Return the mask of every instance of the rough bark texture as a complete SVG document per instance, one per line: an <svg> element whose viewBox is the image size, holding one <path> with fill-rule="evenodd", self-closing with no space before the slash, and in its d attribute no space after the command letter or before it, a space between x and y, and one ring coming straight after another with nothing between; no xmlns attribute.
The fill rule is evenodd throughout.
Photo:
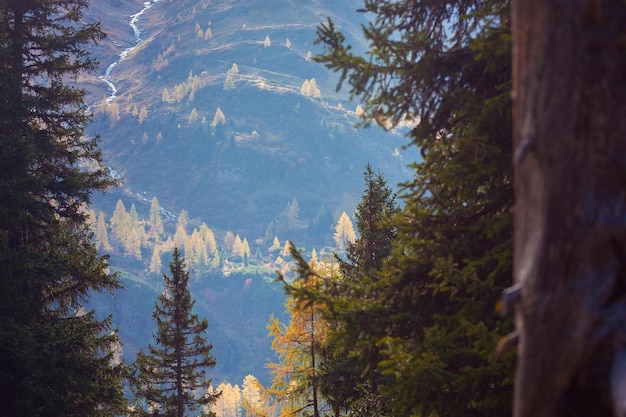
<svg viewBox="0 0 626 417"><path fill-rule="evenodd" d="M515 282L521 284L521 299L516 309L516 325L520 334L516 380L514 412L515 417L626 415L626 407L619 402L626 402L626 0L513 0L514 75L515 212Z"/></svg>

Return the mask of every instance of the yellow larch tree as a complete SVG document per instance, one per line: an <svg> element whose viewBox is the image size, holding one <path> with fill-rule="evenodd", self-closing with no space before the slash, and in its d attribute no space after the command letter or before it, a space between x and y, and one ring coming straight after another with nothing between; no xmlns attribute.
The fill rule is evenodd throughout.
<svg viewBox="0 0 626 417"><path fill-rule="evenodd" d="M263 414L270 415L277 413L282 417L307 416L320 417L322 403L318 390L316 378L319 372L318 365L321 346L325 340L328 329L328 324L322 317L320 307L317 303L297 304L294 298L288 297L286 304L286 311L289 318L289 324L284 324L272 315L268 324L269 336L273 338L272 343L272 348L281 361L267 365L273 377L271 387L263 390L263 403L270 404ZM294 287L303 286L317 288L322 284L318 275L310 272L323 266L315 264L309 269L306 277L302 276L293 282Z"/></svg>
<svg viewBox="0 0 626 417"><path fill-rule="evenodd" d="M335 229L334 238L335 242L337 246L340 251L344 251L348 243L353 243L356 239L356 234L354 229L353 224L346 212L344 211L340 217Z"/></svg>

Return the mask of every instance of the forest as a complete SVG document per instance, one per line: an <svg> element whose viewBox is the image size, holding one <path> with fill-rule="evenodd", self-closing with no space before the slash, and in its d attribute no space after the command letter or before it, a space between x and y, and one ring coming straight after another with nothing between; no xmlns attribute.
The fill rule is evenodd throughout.
<svg viewBox="0 0 626 417"><path fill-rule="evenodd" d="M289 201L262 238L252 241L225 226L191 225L184 209L169 228L162 223L169 216L153 197L146 217L120 199L110 215L92 207L93 196L121 185L104 161L98 139L84 134L93 116L76 78L95 71L98 63L86 50L106 37L99 24L82 19L89 0L4 1L0 5L0 272L0 414L10 416L145 416L287 417L622 416L626 412L625 299L626 259L626 196L624 192L626 113L625 3L615 0L567 3L563 0L457 0L423 1L364 0L358 12L369 16L362 29L369 50L357 53L332 17L317 25L317 41L324 51L309 58L339 74L339 83L359 105L360 128L409 126L406 136L422 157L410 165L412 175L396 191L379 168L368 163L363 168L363 189L355 208L328 223L332 237L320 248L298 246L304 230L297 198ZM217 269L223 274L273 269L286 294L285 317L269 316L266 329L276 359L266 364L272 378L266 385L250 374L241 381L213 381L211 371L221 359L214 354L210 323L196 312L193 284ZM151 314L155 327L150 345L139 349L133 362L127 362L111 315L103 317L88 304L94 293L123 291L121 274L109 268L111 256L122 257L139 278L158 287ZM306 79L300 94L313 97L319 94L315 78ZM185 93L175 90L163 90L163 103ZM210 28L196 27L197 38L211 38ZM216 128L225 117L218 107L211 125ZM138 107L135 112L140 125L149 110ZM188 123L199 122L192 111Z"/></svg>

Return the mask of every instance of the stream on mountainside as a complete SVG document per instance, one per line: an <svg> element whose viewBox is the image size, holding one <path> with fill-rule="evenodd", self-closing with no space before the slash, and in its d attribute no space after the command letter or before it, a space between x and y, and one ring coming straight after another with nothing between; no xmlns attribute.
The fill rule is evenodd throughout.
<svg viewBox="0 0 626 417"><path fill-rule="evenodd" d="M114 68L130 54L134 50L141 45L144 41L141 37L141 32L137 25L140 17L155 4L161 0L152 0L143 2L143 8L137 13L130 16L129 24L133 30L135 38L135 42L133 46L127 48L119 54L119 59L110 64L107 68L104 75L100 76L99 78L108 85L111 94L107 97L106 101L109 102L113 101L117 97L118 89L111 74Z"/></svg>
<svg viewBox="0 0 626 417"><path fill-rule="evenodd" d="M110 64L103 75L98 78L107 84L111 93L106 99L108 104L117 98L118 89L111 74L114 68L130 54L134 50L140 46L144 41L141 37L141 32L137 25L140 18L144 13L161 0L152 0L143 2L143 8L138 12L130 16L129 24L133 31L135 39L134 45L124 50L119 54L118 59ZM145 196L127 189L127 193L129 193L136 199L147 203L151 202ZM174 220L178 217L161 206L160 213L170 220ZM109 174L112 179L120 179L121 177L119 173L108 165Z"/></svg>

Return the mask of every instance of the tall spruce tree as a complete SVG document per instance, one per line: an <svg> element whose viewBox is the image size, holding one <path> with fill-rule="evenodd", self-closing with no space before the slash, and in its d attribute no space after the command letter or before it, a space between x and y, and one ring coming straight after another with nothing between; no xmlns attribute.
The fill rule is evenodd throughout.
<svg viewBox="0 0 626 417"><path fill-rule="evenodd" d="M169 264L171 276L163 275L165 285L163 292L158 298L152 315L157 325L157 331L154 335L156 346L149 344L148 353L140 351L137 356L135 364L136 374L133 380L133 392L136 398L134 410L137 415L179 417L191 415L213 415L206 411L205 407L215 403L220 394L208 392L211 382L206 373L207 369L215 366L217 360L211 355L212 345L203 337L208 327L207 319L200 320L196 314L191 314L195 303L188 288L189 273L179 251L176 247L173 252L173 261Z"/></svg>
<svg viewBox="0 0 626 417"><path fill-rule="evenodd" d="M372 313L365 308L367 301L376 297L377 284L384 259L389 256L395 234L395 226L388 220L398 209L395 202L395 195L381 174L375 174L368 163L364 173L365 190L355 212L359 237L348 244L344 254L335 256L340 274L328 274L321 268L313 268L305 261L297 250L291 249L291 254L297 265L298 279L294 285L287 285L288 294L301 305L316 304L327 323L328 333L319 349L319 368L316 379L321 391L327 402L331 405L336 416L348 410L352 416L370 415L374 412L384 413L386 401L379 396L379 386L382 379L376 364L380 360L379 347L369 344L369 339L372 335L371 320L363 315ZM306 281L315 281L315 286Z"/></svg>
<svg viewBox="0 0 626 417"><path fill-rule="evenodd" d="M375 364L379 359L378 347L363 342L362 338L368 338L372 330L369 326L369 320L364 320L364 305L363 301L375 297L376 285L383 262L389 255L395 234L395 226L389 222L389 218L398 211L395 199L395 195L381 174L374 174L371 165L366 164L364 175L365 189L355 211L358 237L354 242L348 243L344 258L337 256L341 273L339 282L330 284L335 288L326 299L333 307L325 309L334 313L327 318L331 324L328 340L324 347L321 365L321 387L322 391L334 408L336 416L341 409L349 410L354 415L371 414L371 407L363 408L364 400L374 406L373 399L378 397L378 387L381 381L380 375ZM378 401L376 406L381 412L384 407L384 401Z"/></svg>
<svg viewBox="0 0 626 417"><path fill-rule="evenodd" d="M389 258L385 261L371 298L362 300L363 351L378 351L381 356L372 358L372 366L390 378L383 394L389 400L394 415L499 416L511 414L512 360L510 354L492 365L497 340L511 329L511 321L498 320L493 311L501 292L510 283L512 250L512 170L510 89L511 85L511 51L508 1L450 0L433 2L409 1L365 0L363 10L369 14L369 23L363 30L370 47L366 58L356 55L330 20L318 28L318 37L327 49L317 60L340 73L349 84L352 95L364 101L364 123L374 121L384 126L393 126L407 120L417 122L408 134L412 142L421 149L423 160L413 165L416 177L405 184L403 209L394 219L396 234Z"/></svg>
<svg viewBox="0 0 626 417"><path fill-rule="evenodd" d="M122 365L113 365L112 347L119 341L111 329L111 319L97 320L93 311L85 311L82 307L91 292L118 288L118 279L108 273L106 259L97 254L86 221L86 207L93 191L104 190L111 185L95 139L86 139L83 134L89 115L83 101L84 91L69 83L72 78L96 68L96 63L85 50L86 45L101 40L104 35L97 24L86 24L81 15L87 0L24 1L9 0L0 2L0 173L0 415L88 416L112 415L122 411L125 404L121 382Z"/></svg>

